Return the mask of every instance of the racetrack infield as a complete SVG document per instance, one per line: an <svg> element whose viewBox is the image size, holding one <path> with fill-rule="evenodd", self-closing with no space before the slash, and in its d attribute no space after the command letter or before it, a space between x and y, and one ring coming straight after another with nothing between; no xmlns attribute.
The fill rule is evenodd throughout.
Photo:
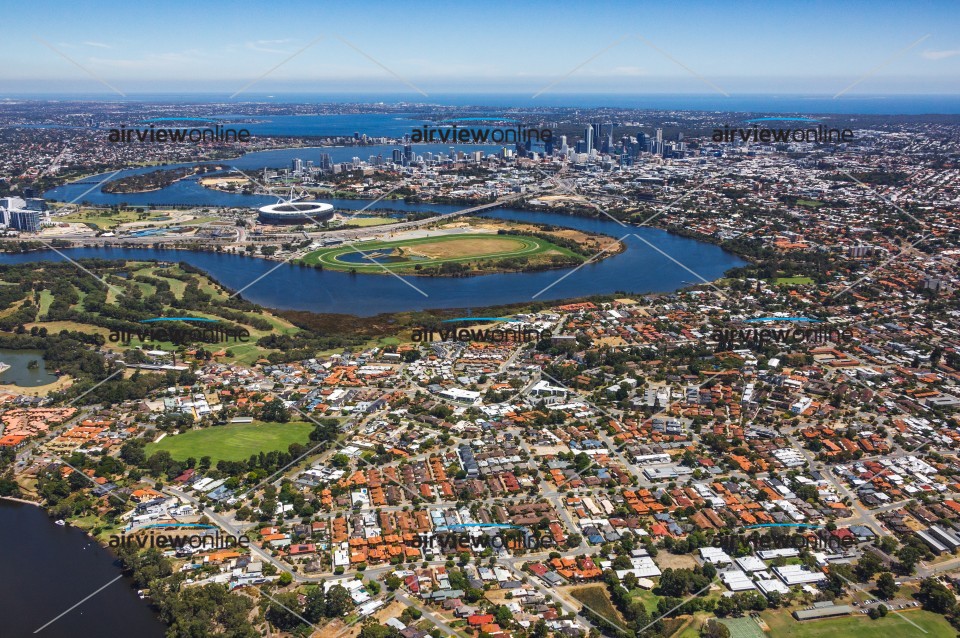
<svg viewBox="0 0 960 638"><path fill-rule="evenodd" d="M412 270L417 266L433 266L445 263L494 260L552 254L581 258L571 251L536 237L483 234L461 234L455 235L425 237L401 240L369 242L323 249L310 253L303 258L304 263L311 265L319 264L333 270L354 270L358 272L382 272L384 268L399 271Z"/></svg>

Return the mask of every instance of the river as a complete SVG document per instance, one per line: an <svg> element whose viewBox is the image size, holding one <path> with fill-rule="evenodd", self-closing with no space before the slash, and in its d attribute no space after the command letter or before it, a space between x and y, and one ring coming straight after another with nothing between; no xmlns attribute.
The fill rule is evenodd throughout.
<svg viewBox="0 0 960 638"><path fill-rule="evenodd" d="M564 214L506 209L497 209L482 216L511 220L553 224L623 238L626 251L578 268L475 276L460 278L407 276L403 279L385 274L355 274L320 270L234 254L166 249L87 247L61 250L72 259L93 258L182 261L198 267L229 288L241 291L244 298L269 308L369 316L381 313L444 308L476 308L533 301L544 301L618 292L641 293L671 292L688 285L721 277L726 270L746 264L742 259L716 246L647 227L626 227L606 218L584 218ZM65 259L52 251L0 255L0 264ZM453 206L419 205L424 209L455 210Z"/></svg>
<svg viewBox="0 0 960 638"><path fill-rule="evenodd" d="M117 577L121 572L112 554L79 529L56 526L39 507L0 500L0 545L3 549L0 566L0 635L12 637L28 636ZM139 599L129 579L123 578L108 586L36 634L43 638L63 638L136 636L140 638L164 638L165 628L146 603Z"/></svg>

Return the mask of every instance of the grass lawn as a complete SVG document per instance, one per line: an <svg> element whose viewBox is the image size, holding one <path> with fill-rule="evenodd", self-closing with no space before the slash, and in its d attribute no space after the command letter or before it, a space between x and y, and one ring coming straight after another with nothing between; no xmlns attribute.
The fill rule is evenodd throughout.
<svg viewBox="0 0 960 638"><path fill-rule="evenodd" d="M382 272L384 265L393 270L412 270L417 266L432 266L445 263L518 257L530 257L548 252L568 256L580 257L573 252L535 237L512 236L488 234L462 234L425 237L402 240L365 242L356 246L342 246L315 251L305 256L303 262L310 265L320 264L325 268L337 270L354 270L358 272ZM354 255L361 258L351 257L356 262L350 262L340 259L349 255ZM384 252L394 252L390 260L384 259ZM374 259L363 258L363 254L372 255Z"/></svg>
<svg viewBox="0 0 960 638"><path fill-rule="evenodd" d="M595 585L593 586L581 587L570 590L570 595L577 600L581 602L595 613L607 619L612 623L624 627L626 623L614 606L611 601L604 585Z"/></svg>
<svg viewBox="0 0 960 638"><path fill-rule="evenodd" d="M83 223L94 226L102 230L111 230L122 224L137 221L151 221L158 217L164 217L163 213L151 212L145 215L139 210L124 210L114 214L106 210L96 210L94 211L81 212L58 218L57 221Z"/></svg>
<svg viewBox="0 0 960 638"><path fill-rule="evenodd" d="M656 612L660 597L656 596L652 591L638 588L631 591L631 596L642 601L647 611L652 613Z"/></svg>
<svg viewBox="0 0 960 638"><path fill-rule="evenodd" d="M353 218L345 220L344 221L343 227L367 227L394 224L398 222L397 219L386 217L365 217L361 218Z"/></svg>
<svg viewBox="0 0 960 638"><path fill-rule="evenodd" d="M798 199L796 203L800 206L819 207L825 204L816 200L810 200Z"/></svg>
<svg viewBox="0 0 960 638"><path fill-rule="evenodd" d="M812 278L801 276L797 276L793 277L783 277L774 279L773 282L776 285L806 285L815 283Z"/></svg>
<svg viewBox="0 0 960 638"><path fill-rule="evenodd" d="M958 634L942 616L922 610L914 610L898 614L890 613L882 619L872 620L865 615L858 613L854 615L832 619L797 622L786 609L761 613L762 617L770 627L770 638L861 638L865 636L887 636L901 638L953 638ZM914 625L921 627L923 632Z"/></svg>
<svg viewBox="0 0 960 638"><path fill-rule="evenodd" d="M286 451L291 443L306 444L314 427L312 423L292 422L283 424L255 422L251 424L235 424L209 427L199 430L193 430L174 436L169 435L159 442L147 444L146 451L148 456L158 451L167 450L175 460L184 460L191 456L198 459L204 456L210 456L213 467L220 460L238 461L248 459L251 454L273 451Z"/></svg>

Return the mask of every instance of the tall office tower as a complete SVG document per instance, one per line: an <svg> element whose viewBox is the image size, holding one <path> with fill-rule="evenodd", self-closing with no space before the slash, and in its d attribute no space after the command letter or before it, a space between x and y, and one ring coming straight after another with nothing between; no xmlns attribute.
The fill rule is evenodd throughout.
<svg viewBox="0 0 960 638"><path fill-rule="evenodd" d="M403 157L401 149L393 149L392 153L392 157L393 163L398 164L402 163Z"/></svg>
<svg viewBox="0 0 960 638"><path fill-rule="evenodd" d="M413 151L412 145L406 144L408 145L404 145L404 159L407 164L412 163L415 159L415 155Z"/></svg>
<svg viewBox="0 0 960 638"><path fill-rule="evenodd" d="M292 169L294 174L298 174L302 173L303 169L303 163L301 159L297 158L292 160Z"/></svg>
<svg viewBox="0 0 960 638"><path fill-rule="evenodd" d="M607 132L605 139L605 151L611 154L614 150L613 137L613 123L609 123L604 126L608 127Z"/></svg>
<svg viewBox="0 0 960 638"><path fill-rule="evenodd" d="M566 136L561 136L560 141L560 151L562 154L566 154L568 150L569 146L568 148L567 140Z"/></svg>
<svg viewBox="0 0 960 638"><path fill-rule="evenodd" d="M585 152L589 153L593 149L594 139L593 135L594 131L592 126L588 126L585 130L584 134L585 146Z"/></svg>
<svg viewBox="0 0 960 638"><path fill-rule="evenodd" d="M656 138L655 147L653 152L656 154L662 155L664 150L663 137L663 132L662 128L656 128Z"/></svg>
<svg viewBox="0 0 960 638"><path fill-rule="evenodd" d="M642 132L638 132L636 136L638 146L640 151L645 151L647 142L647 136Z"/></svg>
<svg viewBox="0 0 960 638"><path fill-rule="evenodd" d="M41 227L41 215L40 211L23 209L24 210L10 210L7 214L9 218L9 226L15 229L28 232L39 232Z"/></svg>
<svg viewBox="0 0 960 638"><path fill-rule="evenodd" d="M325 171L329 171L332 170L332 156L328 153L320 153L320 168Z"/></svg>
<svg viewBox="0 0 960 638"><path fill-rule="evenodd" d="M594 145L599 148L603 136L602 133L602 123L592 123L591 126L593 130L593 135Z"/></svg>

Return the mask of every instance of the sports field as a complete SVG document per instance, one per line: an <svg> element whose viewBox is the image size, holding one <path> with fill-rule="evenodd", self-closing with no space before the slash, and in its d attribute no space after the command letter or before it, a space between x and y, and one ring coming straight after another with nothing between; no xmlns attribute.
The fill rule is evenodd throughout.
<svg viewBox="0 0 960 638"><path fill-rule="evenodd" d="M247 459L253 454L272 451L286 451L291 443L307 444L313 424L301 422L279 423L265 423L255 422L250 424L235 424L208 427L200 430L193 430L174 436L168 435L158 442L148 444L145 451L148 457L154 453L163 450L168 451L175 460L183 460L192 457L198 460L204 456L210 456L213 467L220 460L238 461Z"/></svg>
<svg viewBox="0 0 960 638"><path fill-rule="evenodd" d="M874 620L861 613L832 619L816 620L800 622L793 619L788 610L768 610L760 614L770 627L769 638L859 638L864 636L881 635L901 638L954 638L957 633L943 616L926 611L915 609L898 613L889 613L886 617Z"/></svg>
<svg viewBox="0 0 960 638"><path fill-rule="evenodd" d="M718 620L729 629L731 638L764 638L764 633L760 628L756 621L749 617L743 618L727 618Z"/></svg>
<svg viewBox="0 0 960 638"><path fill-rule="evenodd" d="M502 259L518 257L531 257L548 253L566 256L579 257L571 251L535 237L480 234L466 234L426 237L402 240L369 242L314 251L304 257L304 262L311 265L319 264L332 270L354 270L358 272L382 272L384 267L394 270L409 270L418 267L439 265L444 263Z"/></svg>

